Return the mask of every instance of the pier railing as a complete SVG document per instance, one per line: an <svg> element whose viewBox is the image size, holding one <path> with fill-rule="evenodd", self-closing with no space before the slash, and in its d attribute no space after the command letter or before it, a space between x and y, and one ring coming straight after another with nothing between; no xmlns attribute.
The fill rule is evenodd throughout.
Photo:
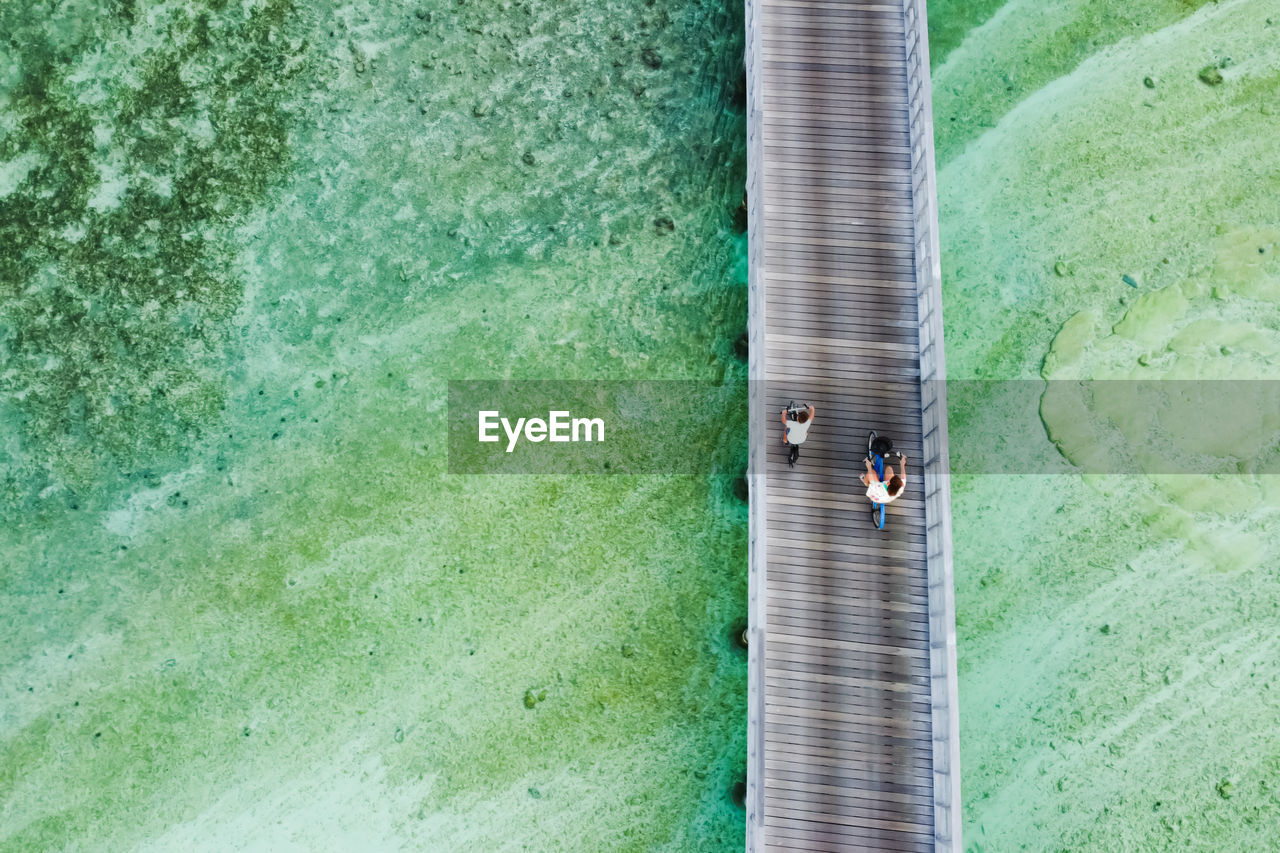
<svg viewBox="0 0 1280 853"><path fill-rule="evenodd" d="M773 423L766 413L765 364L765 286L764 179L762 76L763 58L761 4L756 0L747 0L745 58L748 85L747 110L748 294L749 307L748 352L749 455L747 472L749 492L748 665L751 673L763 673L767 615L765 542L767 535L765 488L767 426ZM764 852L763 825L765 809L765 701L764 678L749 678L747 728L746 851Z"/></svg>
<svg viewBox="0 0 1280 853"><path fill-rule="evenodd" d="M927 20L924 0L904 0L910 127L915 264L917 288L923 460L927 548L930 677L933 749L934 832L937 850L959 850L961 835L957 667L945 381L941 295L941 273Z"/></svg>

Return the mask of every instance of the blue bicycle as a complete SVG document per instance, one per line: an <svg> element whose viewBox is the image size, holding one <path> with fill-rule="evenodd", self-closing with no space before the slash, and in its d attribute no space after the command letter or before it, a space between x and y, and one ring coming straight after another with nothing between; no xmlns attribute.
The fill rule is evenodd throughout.
<svg viewBox="0 0 1280 853"><path fill-rule="evenodd" d="M892 440L886 437L879 437L876 431L872 430L869 434L867 445L867 457L871 462L876 475L882 482L885 480L886 458L890 456L901 458L903 454L893 450ZM883 530L885 526L886 510L887 504L873 502L871 512L872 521L879 530Z"/></svg>

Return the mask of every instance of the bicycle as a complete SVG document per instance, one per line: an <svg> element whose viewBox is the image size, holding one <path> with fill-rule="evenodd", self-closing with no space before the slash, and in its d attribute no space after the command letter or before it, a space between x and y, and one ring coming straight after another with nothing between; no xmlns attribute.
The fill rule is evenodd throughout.
<svg viewBox="0 0 1280 853"><path fill-rule="evenodd" d="M875 430L871 430L868 436L867 449L867 457L871 461L877 477L883 482L885 477L886 463L886 458L892 456L901 459L903 454L894 450L892 440L886 437L879 437ZM872 521L879 530L884 530L887 504L873 502L871 512Z"/></svg>

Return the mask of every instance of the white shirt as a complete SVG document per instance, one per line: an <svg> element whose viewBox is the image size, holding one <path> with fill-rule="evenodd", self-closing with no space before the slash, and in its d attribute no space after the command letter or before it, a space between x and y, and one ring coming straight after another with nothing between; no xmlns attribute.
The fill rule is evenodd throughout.
<svg viewBox="0 0 1280 853"><path fill-rule="evenodd" d="M899 491L898 495L893 496L889 495L887 488L883 482L877 481L868 486L866 493L867 497L874 503L881 504L886 504L891 502L901 495L903 490Z"/></svg>
<svg viewBox="0 0 1280 853"><path fill-rule="evenodd" d="M786 435L789 444L796 445L800 445L805 441L808 429L814 420L811 418L803 423L796 421L788 420L786 426Z"/></svg>

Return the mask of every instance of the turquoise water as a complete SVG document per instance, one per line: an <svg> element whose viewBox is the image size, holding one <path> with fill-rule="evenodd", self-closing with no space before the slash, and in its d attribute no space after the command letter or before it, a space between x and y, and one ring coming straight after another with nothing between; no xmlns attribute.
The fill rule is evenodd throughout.
<svg viewBox="0 0 1280 853"><path fill-rule="evenodd" d="M745 662L731 631L745 616L745 507L732 485L745 464L744 369L733 345L745 325L743 242L736 219L744 182L740 7L678 3L209 3L5 4L0 31L15 34L0 65L0 283L2 538L0 665L0 850L727 849L741 846ZM448 378L687 378L727 383L728 392L699 418L738 426L708 432L712 478L464 477L445 475L445 403Z"/></svg>
<svg viewBox="0 0 1280 853"><path fill-rule="evenodd" d="M1274 392L1223 411L1200 444L1219 464L1219 476L1129 476L1140 469L1095 453L1094 434L1140 447L1152 429L1147 411L1124 400L1106 400L1087 410L1064 382L1047 391L1030 437L1094 472L1109 463L1121 474L1085 476L1002 475L956 477L953 488L965 837L969 850L1262 850L1274 845L1280 796L1280 739L1272 722L1280 711L1280 525L1280 477L1251 474L1240 460L1275 452ZM1280 106L1280 5L1239 0L1219 3L934 3L931 11L948 366L952 379L1280 379L1280 172L1276 170ZM1007 413L978 406L951 412L951 430L969 438L999 433Z"/></svg>

